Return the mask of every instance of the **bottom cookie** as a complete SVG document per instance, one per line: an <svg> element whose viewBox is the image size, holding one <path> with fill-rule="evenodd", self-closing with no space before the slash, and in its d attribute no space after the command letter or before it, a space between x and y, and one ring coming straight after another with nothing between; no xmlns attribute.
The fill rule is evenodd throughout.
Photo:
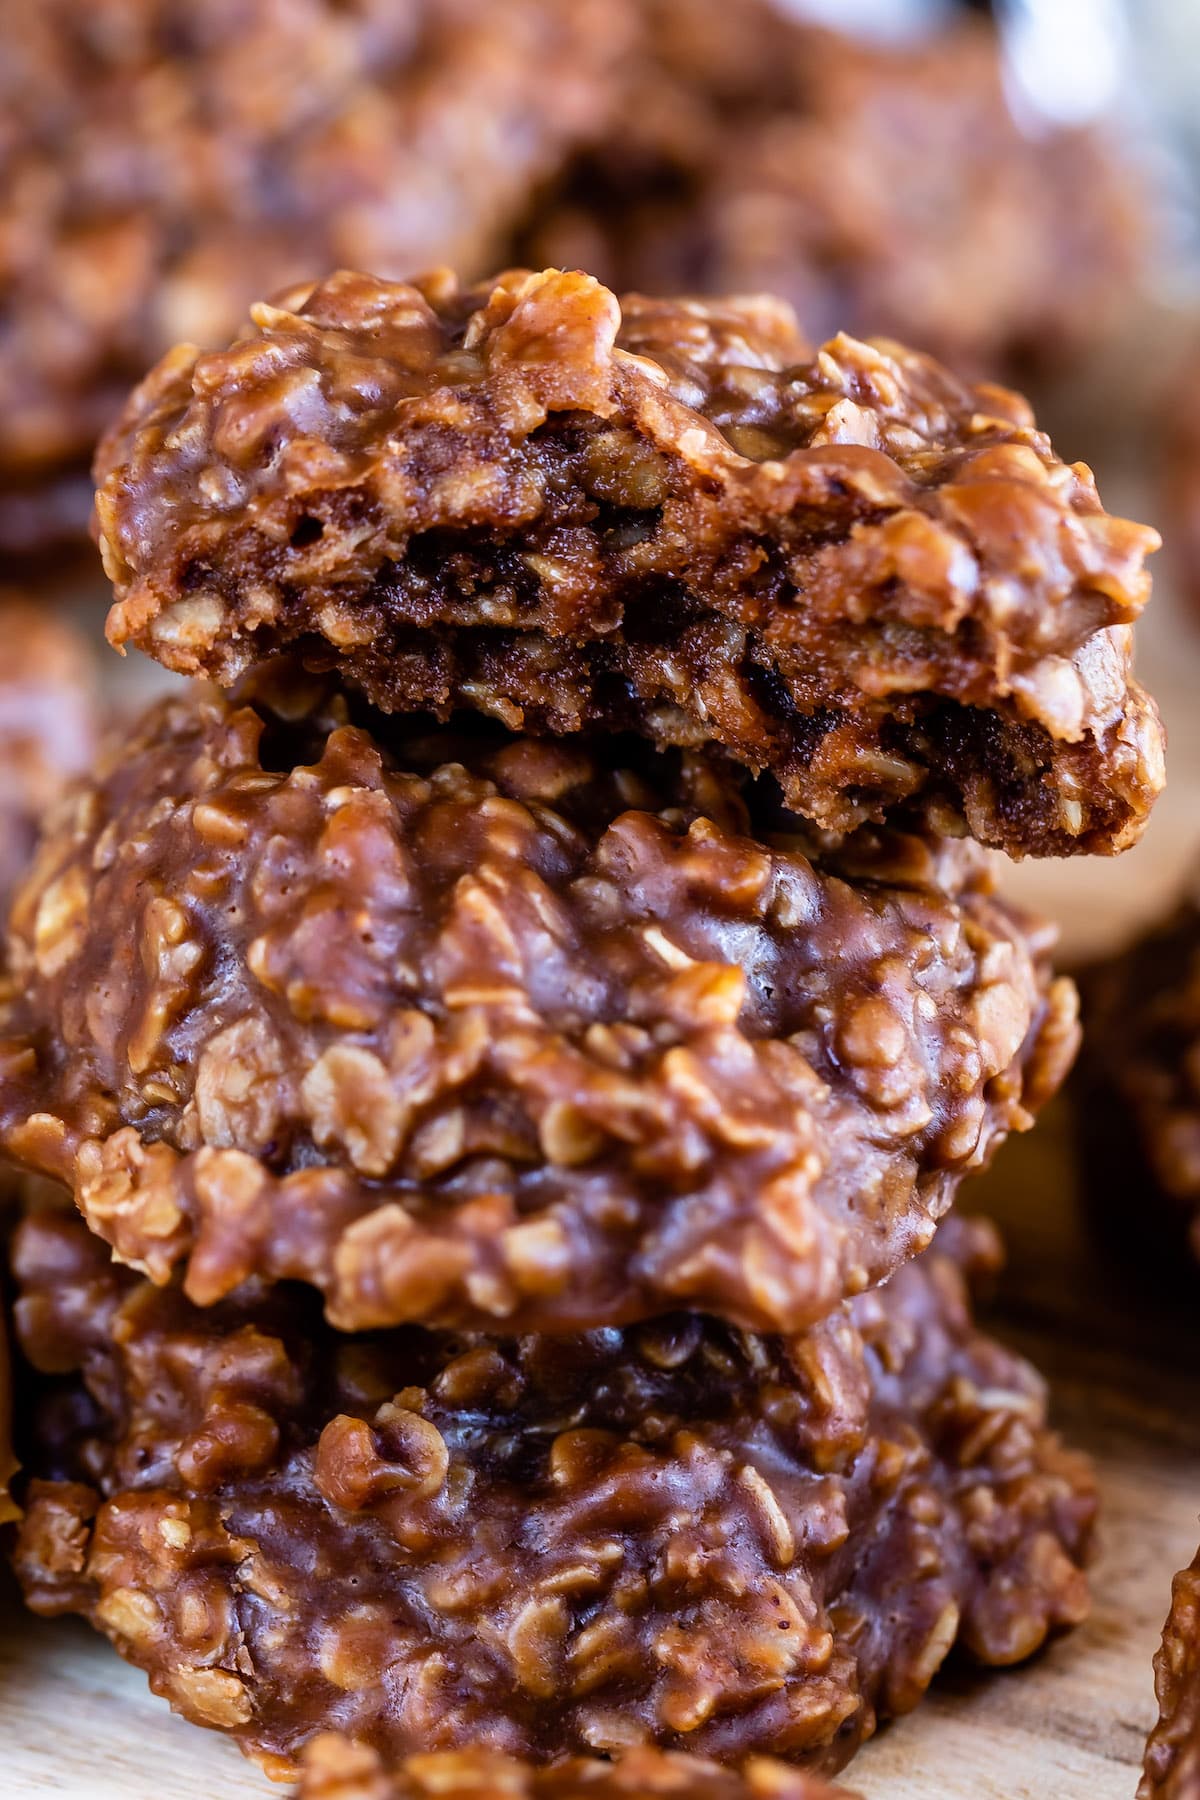
<svg viewBox="0 0 1200 1800"><path fill-rule="evenodd" d="M954 1643L985 1664L1014 1663L1087 1611L1083 1564L1095 1507L1091 1471L1046 1429L1043 1387L1034 1370L973 1327L965 1275L995 1264L995 1239L986 1227L949 1220L931 1250L804 1338L759 1338L692 1315L572 1337L495 1340L410 1328L349 1338L329 1330L306 1291L245 1287L207 1311L114 1267L74 1215L47 1211L27 1218L14 1239L18 1335L28 1360L48 1377L31 1396L21 1450L30 1475L16 1563L28 1602L40 1613L84 1613L186 1717L227 1730L274 1775L288 1775L307 1741L331 1728L387 1758L479 1745L532 1761L657 1745L735 1761L763 1751L836 1769L882 1718L914 1707Z"/></svg>
<svg viewBox="0 0 1200 1800"><path fill-rule="evenodd" d="M1161 1715L1148 1741L1143 1777L1138 1790L1138 1800L1200 1800L1200 1552L1192 1565L1174 1578L1171 1609L1155 1661L1155 1686Z"/></svg>
<svg viewBox="0 0 1200 1800"><path fill-rule="evenodd" d="M772 1759L752 1758L739 1772L691 1755L646 1749L633 1751L613 1762L579 1757L543 1768L480 1750L419 1755L390 1770L376 1752L329 1734L314 1740L306 1752L296 1800L854 1800L844 1789L830 1787L818 1776Z"/></svg>

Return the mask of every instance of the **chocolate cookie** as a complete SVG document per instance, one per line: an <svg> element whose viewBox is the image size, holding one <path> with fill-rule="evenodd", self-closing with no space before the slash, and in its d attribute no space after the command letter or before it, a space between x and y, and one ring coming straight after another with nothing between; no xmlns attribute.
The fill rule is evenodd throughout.
<svg viewBox="0 0 1200 1800"><path fill-rule="evenodd" d="M1063 1077L1076 1047L1075 991L1048 968L1051 930L993 898L987 863L975 846L866 829L848 840L818 834L699 757L626 744L526 740L470 721L460 733L374 717L347 724L344 700L300 687L292 670L252 706L202 690L162 703L113 746L47 839L14 909L0 1055L0 1143L26 1167L68 1183L91 1227L157 1281L182 1263L191 1299L210 1304L251 1276L314 1283L343 1330L414 1321L504 1331L591 1329L694 1305L754 1328L797 1330L886 1275L930 1238L964 1174L982 1165L1009 1129L1024 1129Z"/></svg>
<svg viewBox="0 0 1200 1800"><path fill-rule="evenodd" d="M1046 1430L1042 1387L1033 1370L972 1326L961 1269L992 1265L996 1244L989 1230L952 1221L924 1255L803 1339L760 1338L691 1314L564 1338L484 1338L407 1329L349 1339L328 1331L306 1290L248 1284L208 1310L120 1269L70 1211L32 1216L15 1238L16 1320L23 1350L47 1381L30 1399L24 1453L31 1476L15 1566L35 1611L87 1615L186 1717L225 1730L280 1776L317 1732L334 1729L388 1757L478 1746L544 1762L563 1754L685 1747L730 1763L761 1750L836 1768L881 1718L913 1707L955 1642L984 1664L1018 1661L1087 1609L1083 1561L1095 1502L1090 1471Z"/></svg>
<svg viewBox="0 0 1200 1800"><path fill-rule="evenodd" d="M777 303L624 302L587 276L549 271L463 291L447 275L405 287L345 273L256 310L251 334L221 354L171 353L136 393L99 456L101 545L116 594L109 636L149 651L171 668L228 682L271 651L291 647L389 711L481 709L516 731L637 730L659 744L718 745L747 767L775 774L793 810L838 831L906 809L1019 855L1118 850L1138 837L1163 777L1158 715L1130 674L1130 624L1147 600L1153 531L1104 514L1088 469L1063 465L1017 395L963 383L913 351L840 337L813 354Z"/></svg>

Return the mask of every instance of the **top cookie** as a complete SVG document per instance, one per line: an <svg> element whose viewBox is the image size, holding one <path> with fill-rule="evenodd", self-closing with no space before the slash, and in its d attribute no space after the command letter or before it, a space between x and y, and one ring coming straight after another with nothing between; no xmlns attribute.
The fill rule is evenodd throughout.
<svg viewBox="0 0 1200 1800"><path fill-rule="evenodd" d="M1138 836L1163 777L1158 715L1131 675L1129 626L1149 595L1144 559L1157 534L1104 513L1089 470L1061 463L1018 395L964 382L899 344L836 338L814 355L778 302L625 301L583 274L511 272L471 291L444 272L405 286L345 272L254 309L250 334L220 354L172 351L136 392L98 455L100 541L116 592L109 637L144 648L172 669L232 682L248 665L285 646L339 675L385 710L481 709L522 730L636 729L661 744L718 744L748 767L775 774L792 809L838 831L905 809L1018 855L1120 850Z"/></svg>

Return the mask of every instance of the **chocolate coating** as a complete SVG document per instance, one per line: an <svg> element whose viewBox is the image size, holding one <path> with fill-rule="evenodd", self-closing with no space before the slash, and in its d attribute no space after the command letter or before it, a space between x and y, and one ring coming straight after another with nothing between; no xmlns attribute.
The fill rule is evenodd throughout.
<svg viewBox="0 0 1200 1800"><path fill-rule="evenodd" d="M326 1733L308 1747L296 1800L850 1800L807 1771L772 1759L753 1758L739 1771L691 1755L644 1749L632 1751L614 1761L578 1757L543 1768L482 1750L417 1755L392 1768L375 1752Z"/></svg>
<svg viewBox="0 0 1200 1800"><path fill-rule="evenodd" d="M478 0L207 0L200 6L181 0L0 0L0 286L0 548L34 550L47 538L86 530L88 495L63 477L86 460L129 385L176 339L223 343L252 299L317 267L366 263L399 276L449 260L483 273L533 193L583 131L595 131L610 105L608 73L627 36L624 0L507 0L502 9Z"/></svg>
<svg viewBox="0 0 1200 1800"><path fill-rule="evenodd" d="M520 261L587 269L621 292L779 293L821 337L839 328L893 335L935 352L956 366L995 374L1010 365L1053 365L1095 346L1128 310L1149 238L1151 206L1117 120L1094 130L1030 130L1010 109L997 36L980 22L964 23L905 46L867 43L803 24L767 0L641 0L637 54L628 59L619 123L576 155L550 196L541 197L517 249Z"/></svg>
<svg viewBox="0 0 1200 1800"><path fill-rule="evenodd" d="M1159 1190L1189 1229L1193 1250L1200 1256L1200 907L1188 900L1169 918L1107 964L1088 970L1086 986L1088 1032L1086 1070L1101 1105L1106 1092L1117 1097L1139 1153L1152 1172Z"/></svg>
<svg viewBox="0 0 1200 1800"><path fill-rule="evenodd" d="M1138 1800L1197 1800L1200 1795L1200 1557L1174 1578L1171 1610L1165 1625L1161 1647L1155 1657L1155 1687L1161 1715L1148 1741L1143 1776L1138 1789Z"/></svg>
<svg viewBox="0 0 1200 1800"><path fill-rule="evenodd" d="M773 771L794 810L838 831L920 804L942 830L962 828L1017 855L1117 850L1137 838L1162 780L1162 733L1153 706L1130 676L1130 625L1150 591L1143 560L1156 534L1103 513L1089 470L1062 465L1021 399L998 388L969 386L899 345L836 338L814 357L778 304L619 301L590 277L547 271L464 292L446 274L406 287L346 273L255 310L251 334L221 354L171 353L135 394L98 458L100 542L116 594L110 638L145 649L171 668L228 682L270 651L293 646L311 666L331 667L385 711L477 709L534 732L635 729L658 743L721 746L749 769Z"/></svg>
<svg viewBox="0 0 1200 1800"><path fill-rule="evenodd" d="M87 647L73 630L42 608L0 589L0 918L6 917L13 890L30 862L37 830L69 779L89 768L95 749L97 702L95 672Z"/></svg>
<svg viewBox="0 0 1200 1800"><path fill-rule="evenodd" d="M754 837L737 784L697 760L629 747L642 769L582 744L431 730L423 742L401 724L345 725L345 703L296 690L294 671L275 693L291 718L202 691L161 704L115 744L47 838L13 911L8 1004L0 1025L0 1143L28 1168L71 1184L87 1222L127 1260L162 1281L182 1261L192 1299L212 1303L252 1274L316 1284L343 1330L414 1321L497 1330L579 1330L695 1305L753 1327L799 1329L886 1274L930 1237L961 1180L1058 1087L1076 1047L1075 992L1047 966L1053 932L998 902L976 847L881 833L828 841L775 811L781 835Z"/></svg>
<svg viewBox="0 0 1200 1800"><path fill-rule="evenodd" d="M932 1249L805 1339L754 1338L692 1314L565 1339L456 1337L413 1329L347 1340L322 1327L304 1290L246 1286L219 1307L202 1310L115 1267L78 1219L64 1212L28 1220L15 1238L16 1318L25 1354L54 1379L34 1409L25 1460L32 1473L16 1559L27 1600L38 1612L84 1612L187 1717L226 1730L280 1776L314 1733L333 1728L387 1756L480 1745L533 1760L654 1744L734 1761L759 1750L837 1767L880 1719L915 1705L954 1642L985 1664L1018 1661L1087 1609L1081 1569L1095 1502L1090 1470L1045 1430L1043 1389L1033 1370L973 1328L959 1265L993 1264L992 1233L951 1220Z"/></svg>

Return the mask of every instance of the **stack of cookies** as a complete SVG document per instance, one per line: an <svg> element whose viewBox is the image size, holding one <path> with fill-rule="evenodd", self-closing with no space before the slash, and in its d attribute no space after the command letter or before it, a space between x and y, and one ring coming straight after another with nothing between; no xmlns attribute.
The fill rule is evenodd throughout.
<svg viewBox="0 0 1200 1800"><path fill-rule="evenodd" d="M0 1145L76 1201L31 1203L13 1241L25 1480L17 1572L35 1610L85 1614L181 1713L227 1732L278 1777L308 1758L311 1795L682 1790L679 1750L735 1767L760 1754L833 1770L887 1717L913 1707L955 1644L986 1665L1014 1663L1085 1612L1091 1473L1047 1428L1040 1378L973 1324L968 1289L998 1255L989 1227L946 1216L961 1182L1061 1084L1077 1044L1074 988L1050 970L1051 931L996 897L986 845L1014 854L1113 853L1137 838L1162 780L1161 730L1129 664L1154 533L1104 514L1087 469L1063 465L1014 394L965 384L900 345L835 338L815 353L773 302L626 301L584 275L546 271L464 290L446 273L406 286L346 273L263 306L227 352L172 351L136 393L100 453L99 536L115 596L109 635L192 680L111 739L91 778L54 813L11 915L0 1051ZM582 1756L628 1760L546 1782L519 1767ZM796 1776L755 1767L749 1791L804 1794ZM401 1767L414 1752L451 1755L436 1773ZM518 1760L481 1775L474 1746Z"/></svg>

